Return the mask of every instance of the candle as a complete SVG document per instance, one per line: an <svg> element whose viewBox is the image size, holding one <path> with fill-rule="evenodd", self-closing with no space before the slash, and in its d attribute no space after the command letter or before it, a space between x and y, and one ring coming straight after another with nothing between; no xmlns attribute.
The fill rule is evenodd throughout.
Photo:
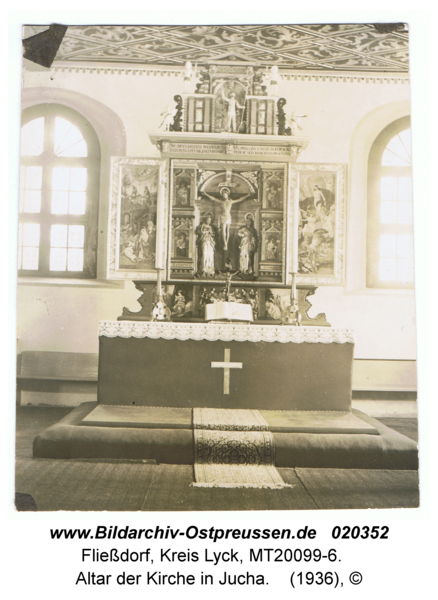
<svg viewBox="0 0 438 600"><path fill-rule="evenodd" d="M298 247L299 243L298 236L299 214L299 203L298 188L294 189L293 206L293 221L292 226L293 234L292 263L292 272L297 274L298 270Z"/></svg>
<svg viewBox="0 0 438 600"><path fill-rule="evenodd" d="M155 269L163 269L164 267L163 261L164 247L163 249L164 241L165 219L165 201L164 186L161 184L158 185L157 199L157 203L156 234L156 250Z"/></svg>

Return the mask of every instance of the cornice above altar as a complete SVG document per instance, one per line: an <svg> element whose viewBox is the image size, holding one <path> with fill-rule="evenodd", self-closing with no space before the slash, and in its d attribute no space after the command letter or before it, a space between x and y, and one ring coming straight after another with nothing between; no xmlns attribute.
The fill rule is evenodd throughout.
<svg viewBox="0 0 438 600"><path fill-rule="evenodd" d="M310 137L298 137L271 135L240 134L227 132L221 133L151 132L149 136L152 143L157 146L163 156L172 157L191 157L196 158L209 156L209 158L224 158L265 160L269 157L282 162L295 162L311 141Z"/></svg>

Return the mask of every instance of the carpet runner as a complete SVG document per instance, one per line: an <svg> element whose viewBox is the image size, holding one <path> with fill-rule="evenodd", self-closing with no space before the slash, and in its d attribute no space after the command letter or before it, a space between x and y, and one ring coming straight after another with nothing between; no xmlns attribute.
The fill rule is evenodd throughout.
<svg viewBox="0 0 438 600"><path fill-rule="evenodd" d="M257 410L225 409L207 409L193 409L193 419L195 450L195 461L194 465L195 477L194 487L264 488L279 489L292 486L285 483L275 466L275 449L273 436L265 419Z"/></svg>

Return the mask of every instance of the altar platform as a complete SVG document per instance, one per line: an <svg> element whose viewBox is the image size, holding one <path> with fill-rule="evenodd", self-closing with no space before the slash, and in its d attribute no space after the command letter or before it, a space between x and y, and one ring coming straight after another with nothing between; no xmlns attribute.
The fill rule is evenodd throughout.
<svg viewBox="0 0 438 600"><path fill-rule="evenodd" d="M34 441L34 457L73 459L79 458L144 460L172 464L194 464L193 408L257 409L268 424L275 443L276 466L387 469L416 469L418 464L417 447L414 442L364 414L351 409L351 385L354 343L351 330L329 328L231 324L131 322L100 322L99 385L97 403L83 403L58 423L37 436Z"/></svg>

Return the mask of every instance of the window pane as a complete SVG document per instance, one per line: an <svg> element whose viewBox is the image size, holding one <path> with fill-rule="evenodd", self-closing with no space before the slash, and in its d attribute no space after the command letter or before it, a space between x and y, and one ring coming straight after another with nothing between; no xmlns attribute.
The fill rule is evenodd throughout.
<svg viewBox="0 0 438 600"><path fill-rule="evenodd" d="M399 184L398 193L398 199L401 201L412 201L412 177L400 177L398 180Z"/></svg>
<svg viewBox="0 0 438 600"><path fill-rule="evenodd" d="M31 247L31 246L35 247L39 247L40 235L40 225L33 223L23 223L23 236L22 240L23 246Z"/></svg>
<svg viewBox="0 0 438 600"><path fill-rule="evenodd" d="M22 267L22 257L23 251L22 247L19 246L18 248L17 265L18 270L20 270Z"/></svg>
<svg viewBox="0 0 438 600"><path fill-rule="evenodd" d="M70 179L70 185L69 189L75 191L85 191L87 182L87 168L71 168Z"/></svg>
<svg viewBox="0 0 438 600"><path fill-rule="evenodd" d="M83 249L68 249L68 271L83 271L83 257L84 253Z"/></svg>
<svg viewBox="0 0 438 600"><path fill-rule="evenodd" d="M410 128L400 133L390 140L382 156L382 166L411 166L411 141Z"/></svg>
<svg viewBox="0 0 438 600"><path fill-rule="evenodd" d="M398 223L403 224L412 224L412 202L398 202Z"/></svg>
<svg viewBox="0 0 438 600"><path fill-rule="evenodd" d="M51 247L62 248L67 247L67 225L63 225L59 224L60 225L51 225Z"/></svg>
<svg viewBox="0 0 438 600"><path fill-rule="evenodd" d="M52 190L69 191L70 173L70 169L63 167L54 167L52 173Z"/></svg>
<svg viewBox="0 0 438 600"><path fill-rule="evenodd" d="M21 156L38 156L43 152L44 138L44 117L32 120L21 128Z"/></svg>
<svg viewBox="0 0 438 600"><path fill-rule="evenodd" d="M87 147L86 143L77 127L63 118L57 117L55 120L55 155L66 157L87 157Z"/></svg>
<svg viewBox="0 0 438 600"><path fill-rule="evenodd" d="M84 244L84 225L70 225L68 233L68 244L69 248L73 247L74 248L83 248Z"/></svg>
<svg viewBox="0 0 438 600"><path fill-rule="evenodd" d="M42 167L38 166L26 166L25 169L25 179L24 188L30 190L41 190L42 184Z"/></svg>
<svg viewBox="0 0 438 600"><path fill-rule="evenodd" d="M397 177L381 177L381 200L397 200Z"/></svg>
<svg viewBox="0 0 438 600"><path fill-rule="evenodd" d="M78 215L84 215L86 210L86 192L70 192L69 214Z"/></svg>
<svg viewBox="0 0 438 600"><path fill-rule="evenodd" d="M24 270L38 270L38 266L39 248L29 247L23 247L22 268Z"/></svg>
<svg viewBox="0 0 438 600"><path fill-rule="evenodd" d="M19 223L18 228L18 246L22 246L23 244L23 224L21 223Z"/></svg>
<svg viewBox="0 0 438 600"><path fill-rule="evenodd" d="M413 258L413 235L397 235L397 256L404 258Z"/></svg>
<svg viewBox="0 0 438 600"><path fill-rule="evenodd" d="M52 195L51 214L68 214L68 191L53 191Z"/></svg>
<svg viewBox="0 0 438 600"><path fill-rule="evenodd" d="M30 213L39 213L41 209L41 191L33 190L23 190L24 196L23 212Z"/></svg>
<svg viewBox="0 0 438 600"><path fill-rule="evenodd" d="M63 248L51 248L50 253L50 271L65 271L66 269L67 250Z"/></svg>
<svg viewBox="0 0 438 600"><path fill-rule="evenodd" d="M396 258L381 258L379 261L379 277L380 281L396 281Z"/></svg>
<svg viewBox="0 0 438 600"><path fill-rule="evenodd" d="M389 201L381 201L381 210L380 219L381 223L388 224L393 224L397 222L397 202Z"/></svg>
<svg viewBox="0 0 438 600"><path fill-rule="evenodd" d="M409 282L413 282L414 276L413 259L398 259L397 264L397 281L402 282L408 283Z"/></svg>
<svg viewBox="0 0 438 600"><path fill-rule="evenodd" d="M396 257L396 235L390 234L384 234L380 236L380 244L379 253L381 257Z"/></svg>

